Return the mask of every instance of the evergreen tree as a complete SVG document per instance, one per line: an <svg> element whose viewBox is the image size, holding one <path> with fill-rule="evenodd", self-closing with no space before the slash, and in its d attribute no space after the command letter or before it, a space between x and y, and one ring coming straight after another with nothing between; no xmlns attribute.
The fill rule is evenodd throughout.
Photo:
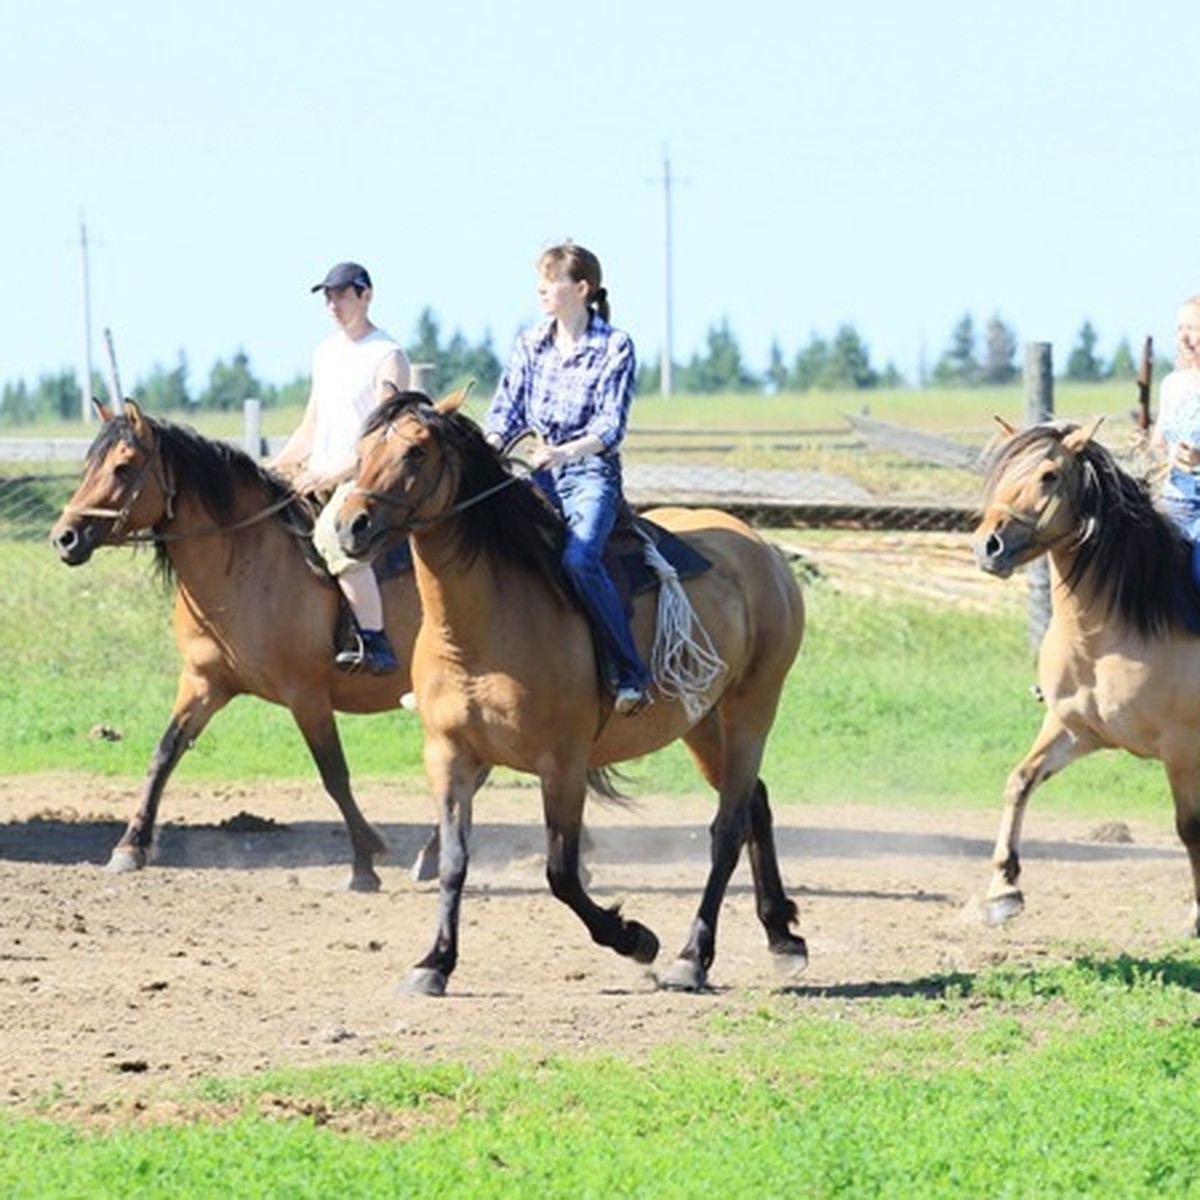
<svg viewBox="0 0 1200 1200"><path fill-rule="evenodd" d="M746 392L760 389L759 381L744 364L738 343L724 317L720 325L710 328L707 337L707 354L702 357L695 355L681 373L680 391L704 394L726 392Z"/></svg>
<svg viewBox="0 0 1200 1200"><path fill-rule="evenodd" d="M817 385L829 390L873 388L878 383L878 375L870 366L868 350L853 326L846 324L838 328Z"/></svg>
<svg viewBox="0 0 1200 1200"><path fill-rule="evenodd" d="M187 360L181 349L176 367L169 371L157 364L153 366L150 376L133 388L133 396L146 411L153 413L164 413L187 410L193 403L187 389Z"/></svg>
<svg viewBox="0 0 1200 1200"><path fill-rule="evenodd" d="M941 386L976 386L980 380L981 368L975 354L975 335L972 317L968 313L963 316L953 330L950 345L935 365L932 377L934 384Z"/></svg>
<svg viewBox="0 0 1200 1200"><path fill-rule="evenodd" d="M1001 385L1012 382L1018 376L1015 361L1017 347L1016 336L996 314L988 322L985 331L984 361L982 365L981 375L983 383Z"/></svg>
<svg viewBox="0 0 1200 1200"><path fill-rule="evenodd" d="M769 362L765 376L766 381L771 391L778 393L787 390L789 382L789 372L783 360L783 354L778 340L773 340L770 347Z"/></svg>
<svg viewBox="0 0 1200 1200"><path fill-rule="evenodd" d="M1137 377L1138 367L1133 355L1128 337L1123 337L1118 343L1114 351L1112 359L1107 370L1107 376L1112 379L1131 381Z"/></svg>
<svg viewBox="0 0 1200 1200"><path fill-rule="evenodd" d="M1102 365L1095 352L1098 339L1096 332L1089 320L1085 320L1078 336L1078 342L1069 355L1066 372L1066 379L1078 382L1096 382L1103 377Z"/></svg>
<svg viewBox="0 0 1200 1200"><path fill-rule="evenodd" d="M248 398L260 398L263 388L251 371L248 357L244 350L239 349L228 364L219 359L212 368L207 389L200 395L198 403L202 408L222 411L239 410Z"/></svg>
<svg viewBox="0 0 1200 1200"><path fill-rule="evenodd" d="M801 392L808 391L818 386L821 379L825 373L830 355L830 348L827 342L814 333L810 338L808 346L798 352L794 361L789 382L792 389Z"/></svg>

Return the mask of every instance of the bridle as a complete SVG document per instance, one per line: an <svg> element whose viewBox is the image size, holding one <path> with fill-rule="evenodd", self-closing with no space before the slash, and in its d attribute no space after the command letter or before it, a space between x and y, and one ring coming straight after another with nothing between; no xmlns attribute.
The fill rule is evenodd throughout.
<svg viewBox="0 0 1200 1200"><path fill-rule="evenodd" d="M356 495L376 502L388 508L404 510L408 515L391 524L390 531L406 533L428 529L456 516L512 485L523 480L523 476L512 472L499 482L457 502L432 517L418 518L415 514L439 489L449 469L447 457L443 449L438 472L413 500L395 497L388 492L368 488L356 483L347 494L347 498ZM526 466L521 460L506 455L504 461L510 465ZM383 438L392 432L393 426L389 425L383 434Z"/></svg>
<svg viewBox="0 0 1200 1200"><path fill-rule="evenodd" d="M181 533L151 529L134 531L126 536L122 536L133 508L141 496L151 469L164 497L164 522L174 520L177 490L163 459L159 440L147 447L132 431L128 436L134 448L142 453L144 457L126 498L120 508L66 505L64 515L114 520L104 540L108 544L126 545L147 543L160 544L220 533L234 532L257 524L292 504L296 499L295 493L288 493L262 509L233 524L217 524Z"/></svg>
<svg viewBox="0 0 1200 1200"><path fill-rule="evenodd" d="M1055 518L1064 502L1067 485L1065 474L1060 471L1059 477L1042 509L1035 516L1021 511L1006 503L994 506L998 511L1012 523L1030 531L1032 544L1046 549L1074 535L1075 529L1069 530L1047 542L1043 542L1041 536ZM1094 521L1089 521L1079 538L1080 543L1085 542L1092 532ZM1086 461L1082 464L1085 471L1091 468Z"/></svg>
<svg viewBox="0 0 1200 1200"><path fill-rule="evenodd" d="M114 520L105 541L121 541L152 540L138 537L136 533L127 538L121 539L133 508L141 497L148 476L153 468L155 478L163 493L166 521L173 520L176 491L173 481L168 477L157 440L150 446L145 445L132 430L128 436L133 448L141 452L143 459L124 502L120 508L66 505L64 515Z"/></svg>

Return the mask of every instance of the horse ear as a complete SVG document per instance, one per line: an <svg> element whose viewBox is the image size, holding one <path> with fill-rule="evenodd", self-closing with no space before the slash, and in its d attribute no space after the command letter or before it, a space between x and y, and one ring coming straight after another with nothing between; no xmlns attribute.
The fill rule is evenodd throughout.
<svg viewBox="0 0 1200 1200"><path fill-rule="evenodd" d="M1092 440L1105 418L1103 414L1094 419L1088 424L1072 431L1063 438L1062 443L1063 448L1072 453L1078 453Z"/></svg>
<svg viewBox="0 0 1200 1200"><path fill-rule="evenodd" d="M92 397L92 404L100 420L106 422L111 420L113 416L113 412L103 401L96 397Z"/></svg>
<svg viewBox="0 0 1200 1200"><path fill-rule="evenodd" d="M145 418L138 404L131 399L126 399L124 403L124 411L131 421L135 434L140 434L144 426Z"/></svg>
<svg viewBox="0 0 1200 1200"><path fill-rule="evenodd" d="M1017 435L1018 429L1000 416L994 414L994 419L998 424L1006 436L1011 437Z"/></svg>
<svg viewBox="0 0 1200 1200"><path fill-rule="evenodd" d="M471 379L462 387L444 397L434 405L434 410L444 414L456 412L462 407L474 385L475 379Z"/></svg>

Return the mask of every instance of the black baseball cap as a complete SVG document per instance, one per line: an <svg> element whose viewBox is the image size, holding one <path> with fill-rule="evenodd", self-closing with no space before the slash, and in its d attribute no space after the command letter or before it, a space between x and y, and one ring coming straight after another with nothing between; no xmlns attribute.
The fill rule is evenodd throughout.
<svg viewBox="0 0 1200 1200"><path fill-rule="evenodd" d="M364 266L354 262L342 262L332 266L322 281L312 286L310 290L314 293L326 289L338 289L351 286L362 289L372 287L371 277Z"/></svg>

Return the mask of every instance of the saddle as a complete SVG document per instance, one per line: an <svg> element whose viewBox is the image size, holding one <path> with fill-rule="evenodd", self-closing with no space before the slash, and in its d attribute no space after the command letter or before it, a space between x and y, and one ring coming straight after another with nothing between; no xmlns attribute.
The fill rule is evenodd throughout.
<svg viewBox="0 0 1200 1200"><path fill-rule="evenodd" d="M712 567L711 562L684 540L670 531L642 516L637 515L623 500L617 521L604 553L604 562L620 595L627 614L631 614L633 597L658 585L660 581L655 569L646 561L646 543L650 542L674 569L681 580L697 577Z"/></svg>

